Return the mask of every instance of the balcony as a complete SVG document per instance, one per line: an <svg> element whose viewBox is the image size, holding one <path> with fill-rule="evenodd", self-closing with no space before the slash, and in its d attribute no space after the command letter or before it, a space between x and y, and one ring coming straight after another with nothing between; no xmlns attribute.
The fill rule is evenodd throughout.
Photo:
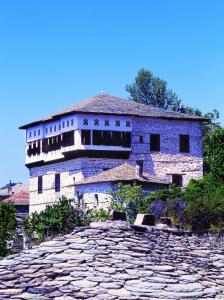
<svg viewBox="0 0 224 300"><path fill-rule="evenodd" d="M72 131L62 135L59 135L37 141L32 144L27 144L26 166L32 166L39 165L51 162L81 157L110 158L126 159L129 157L131 150L131 136L130 132L121 132L94 130L95 131L87 130L75 131L77 132Z"/></svg>

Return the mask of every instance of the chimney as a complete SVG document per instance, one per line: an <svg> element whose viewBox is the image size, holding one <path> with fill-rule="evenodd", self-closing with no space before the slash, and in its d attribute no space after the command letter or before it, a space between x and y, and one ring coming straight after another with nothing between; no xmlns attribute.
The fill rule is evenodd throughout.
<svg viewBox="0 0 224 300"><path fill-rule="evenodd" d="M137 161L136 162L136 176L138 177L142 177L143 175L143 160L139 160Z"/></svg>
<svg viewBox="0 0 224 300"><path fill-rule="evenodd" d="M178 112L182 113L186 113L186 110L184 106L182 105L178 108Z"/></svg>
<svg viewBox="0 0 224 300"><path fill-rule="evenodd" d="M11 179L8 185L8 195L12 195L12 186Z"/></svg>

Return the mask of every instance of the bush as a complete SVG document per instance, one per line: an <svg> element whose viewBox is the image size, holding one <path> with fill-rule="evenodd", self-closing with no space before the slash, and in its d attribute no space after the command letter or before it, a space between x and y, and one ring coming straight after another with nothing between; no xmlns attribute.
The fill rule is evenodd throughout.
<svg viewBox="0 0 224 300"><path fill-rule="evenodd" d="M112 197L111 206L110 204L110 209L118 210L119 211L123 211L127 213L128 220L132 223L133 223L138 213L148 213L149 209L150 202L148 197L142 189L143 188L139 185L133 186L129 184L124 184L120 183L116 185L113 188L110 193Z"/></svg>
<svg viewBox="0 0 224 300"><path fill-rule="evenodd" d="M6 203L0 202L0 256L5 256L11 252L8 246L8 242L12 239L15 233L16 226L17 224L15 216L15 209L12 203Z"/></svg>
<svg viewBox="0 0 224 300"><path fill-rule="evenodd" d="M187 218L187 222L191 227L193 231L200 231L198 232L208 231L211 227L214 232L215 227L219 228L223 226L224 214L224 187L223 182L218 180L211 174L210 174L199 180L192 180L189 184L185 191L184 196L187 202L186 214Z"/></svg>
<svg viewBox="0 0 224 300"><path fill-rule="evenodd" d="M158 220L162 217L169 217L173 220L172 221L174 224L179 226L183 225L184 219L184 213L185 203L183 199L184 194L180 187L170 186L172 187L164 189L154 192L150 193L149 198L151 202L150 208L150 212L155 215L156 219Z"/></svg>
<svg viewBox="0 0 224 300"><path fill-rule="evenodd" d="M44 210L39 213L36 212L31 214L24 222L24 226L27 234L31 240L36 238L41 241L45 240L47 235L54 236L61 234L65 234L69 233L73 230L78 226L84 226L89 225L91 221L103 220L107 215L106 211L102 209L98 211L96 208L92 209L87 208L87 207L82 198L83 197L78 197L78 200L70 199L65 198L67 197L61 197L58 202L50 206L47 206L45 210Z"/></svg>

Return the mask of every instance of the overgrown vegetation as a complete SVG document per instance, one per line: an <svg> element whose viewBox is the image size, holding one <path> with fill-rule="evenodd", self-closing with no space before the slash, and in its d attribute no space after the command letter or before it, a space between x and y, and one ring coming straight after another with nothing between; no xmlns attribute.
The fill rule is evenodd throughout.
<svg viewBox="0 0 224 300"><path fill-rule="evenodd" d="M133 223L137 214L140 213L147 213L149 210L149 206L150 202L149 197L145 194L140 185L133 186L130 184L126 184L118 183L111 191L110 193L112 197L110 208L115 210L122 211L126 212L127 216L129 222Z"/></svg>
<svg viewBox="0 0 224 300"><path fill-rule="evenodd" d="M11 239L12 240L15 233L16 226L15 209L12 203L6 203L0 202L0 257L1 257L5 256L11 252L8 243Z"/></svg>
<svg viewBox="0 0 224 300"><path fill-rule="evenodd" d="M68 199L65 197L61 197L58 202L50 206L47 206L46 209L37 214L37 212L33 213L24 221L24 225L26 232L31 240L36 240L41 241L45 240L46 236L55 236L61 234L66 234L70 232L79 226L87 226L93 221L103 220L107 218L108 212L102 209L97 210L96 208L90 209L88 208L81 197L76 200L72 199Z"/></svg>
<svg viewBox="0 0 224 300"><path fill-rule="evenodd" d="M211 112L203 114L198 108L194 108L184 105L182 101L172 90L167 88L167 82L158 77L154 76L152 72L144 69L140 69L133 83L126 86L126 91L130 92L130 99L137 102L169 110L178 111L181 107L182 112L193 115L202 116L207 119L202 123L203 143L204 172L206 176L202 179L198 180L192 180L184 192L180 195L173 193L172 189L160 191L151 195L150 199L156 198L167 202L168 206L175 207L174 202L180 197L185 199L187 206L185 210L185 217L184 221L185 225L197 231L205 231L210 230L217 233L224 233L224 144L224 130L218 121L219 117L219 112L215 109ZM167 213L171 214L171 210L167 210Z"/></svg>

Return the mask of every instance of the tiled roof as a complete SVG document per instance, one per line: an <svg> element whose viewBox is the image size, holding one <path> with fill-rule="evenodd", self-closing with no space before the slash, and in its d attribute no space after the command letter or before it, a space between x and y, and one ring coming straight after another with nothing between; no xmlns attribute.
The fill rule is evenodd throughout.
<svg viewBox="0 0 224 300"><path fill-rule="evenodd" d="M151 175L149 173L143 172L143 174L141 177L137 176L136 167L132 166L128 164L123 164L123 165L107 170L93 176L85 178L80 181L75 182L75 185L89 184L93 183L110 182L129 181L133 181L135 180L142 183L152 183L163 184L167 185L170 183L167 181Z"/></svg>
<svg viewBox="0 0 224 300"><path fill-rule="evenodd" d="M40 120L30 123L20 127L20 129L24 129L30 126L36 125L42 122L48 122L69 114L76 113L86 113L109 114L138 116L158 118L172 119L195 120L199 120L203 121L204 118L187 114L160 109L147 105L142 104L129 100L113 96L103 93L102 93L83 101L55 114L50 117L44 118Z"/></svg>
<svg viewBox="0 0 224 300"><path fill-rule="evenodd" d="M20 191L10 196L4 200L2 201L5 202L11 202L15 205L29 205L29 192L25 190L21 191Z"/></svg>
<svg viewBox="0 0 224 300"><path fill-rule="evenodd" d="M6 202L11 202L16 205L29 205L29 192L28 188L24 185L20 183L17 184L12 186L11 195L9 192L8 187L0 190L0 198L4 199L1 201Z"/></svg>

